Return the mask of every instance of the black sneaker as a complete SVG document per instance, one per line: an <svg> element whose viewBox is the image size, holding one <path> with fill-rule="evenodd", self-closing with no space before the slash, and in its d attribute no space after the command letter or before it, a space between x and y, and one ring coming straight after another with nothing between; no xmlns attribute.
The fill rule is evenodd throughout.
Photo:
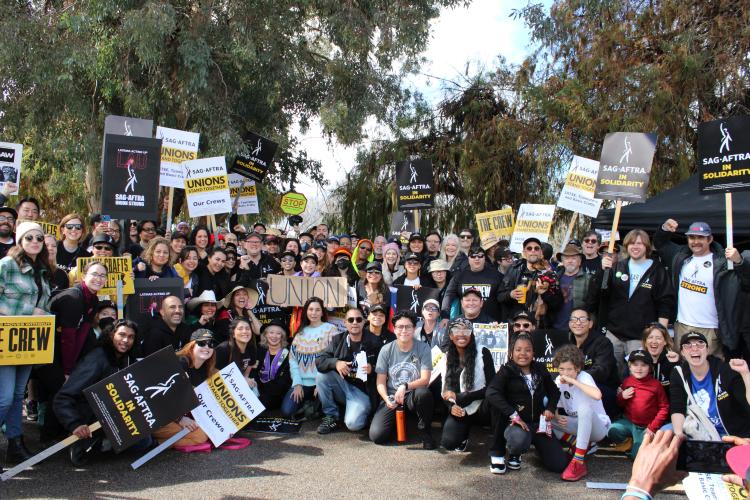
<svg viewBox="0 0 750 500"><path fill-rule="evenodd" d="M338 419L332 416L324 416L317 430L318 434L328 434L333 432L337 430L339 426Z"/></svg>
<svg viewBox="0 0 750 500"><path fill-rule="evenodd" d="M423 449L426 450L434 450L436 447L435 441L430 432L425 432L422 436L422 441Z"/></svg>
<svg viewBox="0 0 750 500"><path fill-rule="evenodd" d="M516 455L510 455L507 462L507 467L512 470L519 470L521 467L521 460L520 456Z"/></svg>
<svg viewBox="0 0 750 500"><path fill-rule="evenodd" d="M91 438L78 440L69 447L69 454L71 462L74 466L79 467L84 465L95 455L100 451L101 443L101 437L93 437Z"/></svg>
<svg viewBox="0 0 750 500"><path fill-rule="evenodd" d="M459 452L466 452L467 446L468 448L468 441L469 443L468 437L467 439L461 442L454 450L454 451Z"/></svg>
<svg viewBox="0 0 750 500"><path fill-rule="evenodd" d="M38 406L37 401L29 399L25 401L25 411L27 420L37 422L39 414L38 411Z"/></svg>
<svg viewBox="0 0 750 500"><path fill-rule="evenodd" d="M494 474L505 474L507 470L504 457L490 457L491 461L490 467L490 471Z"/></svg>

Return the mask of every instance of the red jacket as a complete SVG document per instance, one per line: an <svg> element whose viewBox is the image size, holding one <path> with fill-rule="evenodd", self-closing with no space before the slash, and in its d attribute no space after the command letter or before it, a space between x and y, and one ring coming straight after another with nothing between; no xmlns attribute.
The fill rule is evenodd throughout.
<svg viewBox="0 0 750 500"><path fill-rule="evenodd" d="M620 387L623 391L632 386L635 391L633 397L626 399L622 398L622 392L618 390L617 399L618 405L623 408L626 418L639 427L647 427L650 431L655 432L665 424L669 415L669 402L666 394L660 383L650 374L643 379L637 379L631 375L624 380Z"/></svg>

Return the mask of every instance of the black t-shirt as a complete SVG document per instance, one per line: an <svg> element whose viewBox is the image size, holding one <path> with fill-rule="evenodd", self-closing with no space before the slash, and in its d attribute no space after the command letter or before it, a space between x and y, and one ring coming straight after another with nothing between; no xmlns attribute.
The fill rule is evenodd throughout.
<svg viewBox="0 0 750 500"><path fill-rule="evenodd" d="M58 244L56 260L58 267L67 273L77 267L77 258L82 257L88 257L92 255L81 247L77 247L72 253L66 250L62 241L61 240Z"/></svg>
<svg viewBox="0 0 750 500"><path fill-rule="evenodd" d="M6 256L8 251L14 246L15 246L15 243L0 243L0 258L1 258Z"/></svg>
<svg viewBox="0 0 750 500"><path fill-rule="evenodd" d="M190 381L191 385L195 388L207 380L209 375L206 362L199 368L189 367L189 358L181 356L180 355L179 360Z"/></svg>
<svg viewBox="0 0 750 500"><path fill-rule="evenodd" d="M244 375L246 369L251 366L255 365L257 358L256 350L254 345L250 344L247 345L244 353L240 352L238 348L232 350L227 340L218 345L215 350L216 354L216 369L221 370L233 361L237 364Z"/></svg>
<svg viewBox="0 0 750 500"><path fill-rule="evenodd" d="M602 259L601 255L596 255L598 256L592 259L584 258L582 265L582 271L587 274L594 274L601 269Z"/></svg>

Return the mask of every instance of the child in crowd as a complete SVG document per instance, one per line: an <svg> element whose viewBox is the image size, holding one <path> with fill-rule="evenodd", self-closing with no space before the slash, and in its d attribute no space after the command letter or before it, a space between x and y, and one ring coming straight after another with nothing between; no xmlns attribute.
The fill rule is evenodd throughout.
<svg viewBox="0 0 750 500"><path fill-rule="evenodd" d="M581 350L574 345L565 345L558 350L553 359L553 366L558 370L559 374L555 381L561 393L557 413L553 422L553 431L558 438L570 447L573 457L561 476L565 481L578 481L587 475L587 469L584 461L589 448L589 444L598 442L607 435L611 422L605 411L601 400L602 395L593 379L587 372L583 372L584 356Z"/></svg>
<svg viewBox="0 0 750 500"><path fill-rule="evenodd" d="M630 374L622 383L617 392L617 403L623 410L624 416L612 424L607 436L615 443L622 443L627 445L619 448L625 451L628 445L632 445L629 456L634 459L646 432L653 434L665 424L669 416L669 402L667 396L660 383L651 375L652 363L652 357L644 350L635 350L628 356L628 365Z"/></svg>

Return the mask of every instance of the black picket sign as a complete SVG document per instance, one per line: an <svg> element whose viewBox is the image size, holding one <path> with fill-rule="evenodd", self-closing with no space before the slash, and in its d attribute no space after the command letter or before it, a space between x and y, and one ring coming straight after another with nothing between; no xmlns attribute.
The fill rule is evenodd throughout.
<svg viewBox="0 0 750 500"><path fill-rule="evenodd" d="M257 182L262 182L268 171L276 151L278 144L268 139L251 132L247 141L250 146L250 151L246 154L238 154L230 168L230 173L236 173Z"/></svg>
<svg viewBox="0 0 750 500"><path fill-rule="evenodd" d="M706 194L750 190L750 115L738 115L724 119L700 123L698 127L698 158L699 186L700 194Z"/></svg>
<svg viewBox="0 0 750 500"><path fill-rule="evenodd" d="M432 164L430 160L418 159L420 160L409 160L397 162L396 169L397 206L399 211L408 210L413 210L423 208L431 208L434 204L434 182Z"/></svg>

